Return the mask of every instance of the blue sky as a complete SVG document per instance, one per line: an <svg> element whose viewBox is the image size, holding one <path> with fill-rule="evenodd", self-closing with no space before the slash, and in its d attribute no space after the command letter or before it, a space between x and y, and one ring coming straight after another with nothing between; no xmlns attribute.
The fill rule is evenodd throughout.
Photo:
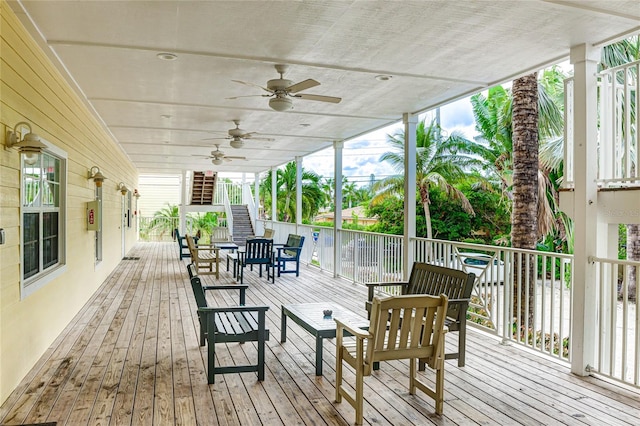
<svg viewBox="0 0 640 426"><path fill-rule="evenodd" d="M377 180L395 173L388 164L379 161L381 155L390 149L386 143L386 136L403 127L400 122L398 124L363 136L345 143L343 151L343 173L349 181L364 184L370 181L370 175L374 174ZM460 131L469 139L473 138L476 134L475 123L469 97L441 107L441 122L443 129L449 132ZM306 170L311 170L326 178L334 176L333 163L333 147L303 158L303 165ZM421 120L425 117L420 115Z"/></svg>

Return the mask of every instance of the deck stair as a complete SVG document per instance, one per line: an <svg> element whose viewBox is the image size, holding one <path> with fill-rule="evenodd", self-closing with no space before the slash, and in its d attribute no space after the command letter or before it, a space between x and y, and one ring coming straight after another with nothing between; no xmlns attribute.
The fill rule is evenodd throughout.
<svg viewBox="0 0 640 426"><path fill-rule="evenodd" d="M233 217L233 228L232 232L233 240L236 244L243 246L245 244L247 237L255 235L255 233L249 214L248 207L245 205L231 205L231 209Z"/></svg>
<svg viewBox="0 0 640 426"><path fill-rule="evenodd" d="M191 205L212 205L214 201L214 197L217 178L217 173L207 173L200 171L194 171L192 176L191 193Z"/></svg>

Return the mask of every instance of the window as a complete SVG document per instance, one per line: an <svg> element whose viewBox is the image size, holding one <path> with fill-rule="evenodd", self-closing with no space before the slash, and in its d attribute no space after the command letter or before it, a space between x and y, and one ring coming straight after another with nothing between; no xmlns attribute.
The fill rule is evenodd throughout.
<svg viewBox="0 0 640 426"><path fill-rule="evenodd" d="M23 297L45 284L41 279L52 271L64 264L64 213L66 161L62 154L47 151L40 154L23 154L22 159L22 251L23 255L22 280Z"/></svg>

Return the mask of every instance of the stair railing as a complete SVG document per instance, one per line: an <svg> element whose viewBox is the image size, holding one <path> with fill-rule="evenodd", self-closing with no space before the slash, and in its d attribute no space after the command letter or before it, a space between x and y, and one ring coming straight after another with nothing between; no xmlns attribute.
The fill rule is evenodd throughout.
<svg viewBox="0 0 640 426"><path fill-rule="evenodd" d="M223 202L226 216L227 226L229 230L229 234L233 237L233 216L229 199L227 188L228 187L224 186L223 195Z"/></svg>
<svg viewBox="0 0 640 426"><path fill-rule="evenodd" d="M242 190L242 198L243 204L247 205L249 215L252 229L256 230L255 206L255 203L253 198L253 194L249 183L244 183Z"/></svg>

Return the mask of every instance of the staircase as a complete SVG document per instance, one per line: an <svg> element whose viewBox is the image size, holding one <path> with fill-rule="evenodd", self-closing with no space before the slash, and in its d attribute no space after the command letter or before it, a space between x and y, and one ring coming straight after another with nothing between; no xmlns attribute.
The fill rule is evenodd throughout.
<svg viewBox="0 0 640 426"><path fill-rule="evenodd" d="M191 186L191 205L212 205L214 200L215 189L217 178L217 173L209 174L205 174L205 172L198 171L194 171Z"/></svg>
<svg viewBox="0 0 640 426"><path fill-rule="evenodd" d="M230 205L233 217L233 229L232 231L233 241L240 246L244 246L248 236L249 237L255 235L255 232L252 225L249 214L248 209L246 205Z"/></svg>

